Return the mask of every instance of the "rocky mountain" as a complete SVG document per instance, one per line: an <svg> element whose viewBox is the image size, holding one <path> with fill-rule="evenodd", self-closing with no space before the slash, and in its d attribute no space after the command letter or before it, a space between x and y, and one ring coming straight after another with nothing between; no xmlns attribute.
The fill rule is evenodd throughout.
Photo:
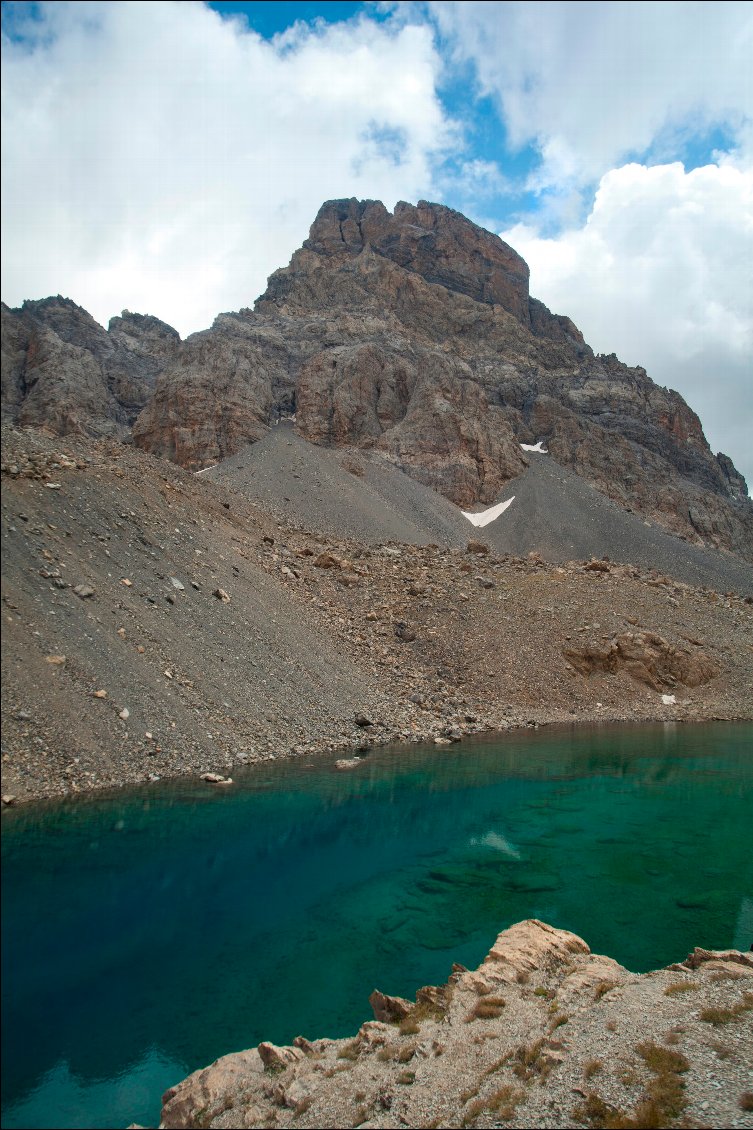
<svg viewBox="0 0 753 1130"><path fill-rule="evenodd" d="M398 204L392 214L379 202L348 200L326 202L289 266L274 273L254 308L219 316L211 328L182 342L163 322L126 313L105 331L70 301L50 299L3 312L3 407L14 422L47 426L55 431L130 436L139 447L195 470L223 460L264 436L280 418L295 415L297 433L318 446L373 451L459 506L490 505L529 462L520 444L545 440L552 460L586 480L614 501L686 539L753 557L753 510L744 480L726 456L711 453L698 418L677 393L655 385L641 368L626 367L614 356L595 355L569 318L554 315L529 294L527 265L513 249L451 209L431 203Z"/></svg>
<svg viewBox="0 0 753 1130"><path fill-rule="evenodd" d="M58 296L38 301L27 301L20 309L12 310L2 303L2 412L18 424L46 428L59 435L82 434L128 438L133 423L153 392L157 375L173 357L181 341L177 332L156 318L123 311L122 317L112 319L107 332L84 310L69 299Z"/></svg>

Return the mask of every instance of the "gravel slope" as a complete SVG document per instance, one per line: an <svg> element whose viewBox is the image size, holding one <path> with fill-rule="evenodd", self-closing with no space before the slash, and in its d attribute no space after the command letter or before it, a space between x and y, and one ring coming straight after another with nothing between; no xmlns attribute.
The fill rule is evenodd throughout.
<svg viewBox="0 0 753 1130"><path fill-rule="evenodd" d="M392 540L420 545L435 542L444 546L464 546L472 529L457 507L431 489L410 478L378 454L352 449L329 449L313 445L300 437L288 422L281 422L261 440L217 465L200 473L202 477L234 488L288 524L335 537L377 543Z"/></svg>
<svg viewBox="0 0 753 1130"><path fill-rule="evenodd" d="M753 717L753 617L751 604L632 567L594 567L589 561L558 566L531 559L408 544L364 544L286 526L238 491L119 445L67 445L32 432L8 436L2 502L3 586L3 787L6 794L29 798L184 773L227 772L227 767L291 753L352 749L397 740L454 740L466 733L545 722ZM660 664L656 675L629 673L644 661Z"/></svg>
<svg viewBox="0 0 753 1130"><path fill-rule="evenodd" d="M731 555L689 543L666 532L662 527L623 510L580 477L557 464L546 454L529 453L530 463L528 470L507 485L498 500L516 499L499 519L480 532L498 551L523 555L534 550L550 561L564 561L594 556L656 569L691 584L708 586L722 590L732 589L744 595L753 594L753 567Z"/></svg>
<svg viewBox="0 0 753 1130"><path fill-rule="evenodd" d="M234 488L282 520L307 530L372 543L392 540L420 545L434 542L442 546L464 546L471 537L483 540L498 552L524 556L533 551L552 562L606 556L615 561L659 570L684 582L747 595L753 593L753 567L731 555L693 545L622 509L579 477L543 454L529 453L530 468L508 484L498 501L515 497L512 504L495 522L476 530L457 507L431 489L411 479L377 453L320 448L300 438L289 424L280 424L262 440L200 475Z"/></svg>

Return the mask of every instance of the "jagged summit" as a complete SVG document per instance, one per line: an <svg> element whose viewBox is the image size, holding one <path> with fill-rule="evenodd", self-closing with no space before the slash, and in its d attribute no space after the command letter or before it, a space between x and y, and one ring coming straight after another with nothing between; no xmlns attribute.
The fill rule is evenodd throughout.
<svg viewBox="0 0 753 1130"><path fill-rule="evenodd" d="M420 200L416 206L403 201L397 203L392 214L381 201L350 199L325 201L319 211L302 249L324 256L360 255L367 248L431 283L492 306L498 305L516 317L521 324L538 336L571 340L590 353L580 332L568 318L553 316L544 304L529 296L529 266L516 251L497 236L447 206ZM284 269L271 276L267 291L256 303L285 301L289 273Z"/></svg>
<svg viewBox="0 0 753 1130"><path fill-rule="evenodd" d="M264 436L277 419L295 414L298 434L319 446L371 449L462 508L494 504L506 484L525 470L529 458L520 445L545 440L550 459L576 473L624 507L684 537L753 558L753 510L744 480L727 457L711 453L698 418L677 393L655 385L642 368L625 366L614 356L595 355L568 317L555 315L528 293L529 269L522 258L500 239L442 204L400 202L391 213L380 201L326 201L288 266L275 272L253 310L219 315L212 327L181 342L176 332L155 318L125 313L105 330L70 300L49 299L12 311L3 306L3 411L14 421L69 432L118 435L193 470L218 462Z"/></svg>

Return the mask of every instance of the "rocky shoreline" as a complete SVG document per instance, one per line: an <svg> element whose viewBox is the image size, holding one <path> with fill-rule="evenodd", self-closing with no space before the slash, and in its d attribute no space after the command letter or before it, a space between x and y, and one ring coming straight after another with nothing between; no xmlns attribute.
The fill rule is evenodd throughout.
<svg viewBox="0 0 753 1130"><path fill-rule="evenodd" d="M359 1127L363 1128L513 1126L521 1128L723 1126L735 1129L753 1127L753 956L736 951L713 952L697 949L684 961L644 975L633 974L608 957L593 954L581 937L530 919L502 931L483 963L474 972L455 965L445 986L419 988L414 1002L375 991L370 999L375 1019L366 1021L351 1039L297 1039L287 1048L269 1044L223 1057L170 1089L164 1095L160 1127L171 1130L193 1127Z"/></svg>

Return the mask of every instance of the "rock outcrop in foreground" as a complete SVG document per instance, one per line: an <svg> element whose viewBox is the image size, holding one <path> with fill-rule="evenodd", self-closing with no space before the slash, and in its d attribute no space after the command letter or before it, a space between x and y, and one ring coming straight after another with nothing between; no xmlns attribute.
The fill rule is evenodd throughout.
<svg viewBox="0 0 753 1130"><path fill-rule="evenodd" d="M696 949L683 963L641 976L631 973L610 958L592 954L582 938L531 919L503 931L477 971L455 966L446 985L419 989L414 1003L375 992L370 999L376 1019L365 1022L352 1039L297 1039L287 1048L261 1042L258 1048L225 1056L165 1092L160 1127L382 1127L584 1127L753 1126L753 957L737 951L713 952Z"/></svg>
<svg viewBox="0 0 753 1130"><path fill-rule="evenodd" d="M451 209L427 202L399 203L391 214L381 202L350 199L325 202L290 266L275 272L254 308L219 315L211 328L184 341L159 319L130 314L112 320L107 332L70 300L55 298L3 310L3 410L13 423L49 428L58 434L116 435L194 471L225 459L263 437L280 418L295 415L299 435L318 445L372 450L461 507L494 504L504 486L528 466L520 444L545 440L552 460L574 472L621 505L691 541L727 549L753 561L753 509L744 480L724 454L712 454L697 416L676 392L657 386L642 368L625 366L613 355L595 355L568 317L555 315L529 294L529 267L510 246Z"/></svg>

